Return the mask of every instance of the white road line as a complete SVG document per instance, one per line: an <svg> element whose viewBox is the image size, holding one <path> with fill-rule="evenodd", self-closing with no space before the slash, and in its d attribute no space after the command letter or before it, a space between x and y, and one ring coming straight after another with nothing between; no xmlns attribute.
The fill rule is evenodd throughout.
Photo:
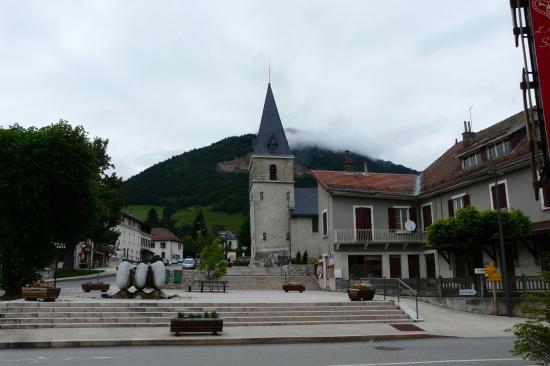
<svg viewBox="0 0 550 366"><path fill-rule="evenodd" d="M425 361L412 361L404 362L382 363L356 364L340 364L328 365L331 366L386 366L409 365L425 365L434 364L457 363L468 363L491 362L502 362L521 361L521 359L513 358L507 358L505 359L479 359L457 360L447 360Z"/></svg>

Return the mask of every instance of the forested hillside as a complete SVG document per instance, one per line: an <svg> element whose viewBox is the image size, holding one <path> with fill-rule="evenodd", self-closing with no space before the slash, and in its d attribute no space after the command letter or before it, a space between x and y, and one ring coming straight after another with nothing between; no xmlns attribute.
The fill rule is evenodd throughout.
<svg viewBox="0 0 550 366"><path fill-rule="evenodd" d="M124 182L122 189L130 204L148 204L164 206L170 203L179 208L198 206L210 206L213 211L236 212L248 212L247 192L248 186L248 173L243 169L245 156L251 152L254 135L248 134L242 136L228 137L209 146L192 150L156 164ZM305 172L309 169L342 170L345 156L343 152L336 152L316 146L308 146L293 149L299 171ZM368 162L370 172L416 173L411 169L388 161L374 160L364 156L354 154L353 158L357 166L357 170L362 170L364 160ZM223 171L219 169L218 163L234 161L239 159L240 163L232 172ZM301 187L314 186L313 179L307 175L296 177L296 185Z"/></svg>

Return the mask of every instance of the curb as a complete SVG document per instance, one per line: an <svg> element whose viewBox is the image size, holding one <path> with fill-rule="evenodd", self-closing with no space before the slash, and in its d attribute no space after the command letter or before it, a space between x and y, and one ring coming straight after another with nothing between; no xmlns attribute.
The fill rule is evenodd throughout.
<svg viewBox="0 0 550 366"><path fill-rule="evenodd" d="M444 336L420 333L414 333L412 334L378 335L331 336L281 337L261 338L263 337L247 338L181 338L176 337L172 338L156 339L137 339L111 340L107 339L97 340L54 340L48 341L10 342L0 342L0 349L19 349L42 348L64 348L87 347L153 346L171 346L194 345L234 345L257 344L280 344L346 342L364 342L437 338L444 338L449 336Z"/></svg>

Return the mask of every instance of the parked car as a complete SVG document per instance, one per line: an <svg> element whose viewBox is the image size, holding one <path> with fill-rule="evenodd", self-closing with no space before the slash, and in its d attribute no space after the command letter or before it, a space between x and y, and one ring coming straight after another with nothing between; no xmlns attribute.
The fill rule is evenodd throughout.
<svg viewBox="0 0 550 366"><path fill-rule="evenodd" d="M196 267L196 263L195 259L191 258L186 258L183 260L182 267L184 269L190 269L194 270Z"/></svg>

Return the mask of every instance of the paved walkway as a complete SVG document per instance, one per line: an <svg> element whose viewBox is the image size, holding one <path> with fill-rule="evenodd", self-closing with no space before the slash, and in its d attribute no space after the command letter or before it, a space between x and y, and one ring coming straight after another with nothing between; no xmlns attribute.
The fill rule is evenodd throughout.
<svg viewBox="0 0 550 366"><path fill-rule="evenodd" d="M522 321L523 319L474 314L457 311L419 302L419 312L424 321L415 323L422 331L399 331L387 323L369 324L342 324L248 327L226 327L220 336L194 334L178 337L171 335L168 328L74 328L6 330L0 331L0 348L37 347L102 346L208 344L235 344L359 341L366 341L444 336L461 337L482 337L511 336L505 330ZM276 291L230 291L226 293L194 292L190 293L182 290L165 290L166 294L178 296L169 300L159 300L185 304L200 303L272 303L291 302L295 303L314 302L332 302L349 301L346 293L338 292L314 291L299 293ZM113 302L129 300L102 299L99 293L86 294L77 288L78 283L67 282L62 292L60 301L75 302ZM414 301L407 299L401 299L401 305L410 313L414 313ZM375 299L382 300L378 295Z"/></svg>

